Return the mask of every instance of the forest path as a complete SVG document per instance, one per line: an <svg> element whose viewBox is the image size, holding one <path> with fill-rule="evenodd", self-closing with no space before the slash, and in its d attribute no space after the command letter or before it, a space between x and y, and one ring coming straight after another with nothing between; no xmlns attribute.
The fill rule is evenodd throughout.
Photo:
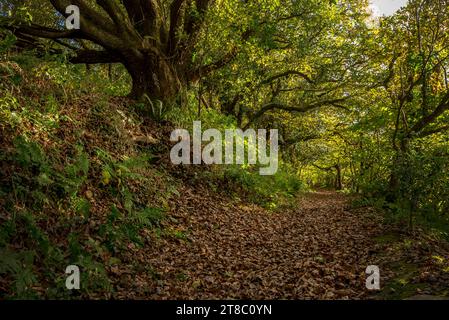
<svg viewBox="0 0 449 320"><path fill-rule="evenodd" d="M370 263L370 249L372 238L380 232L380 224L371 213L349 210L348 196L333 192L321 191L302 196L298 201L298 209L272 213L254 205L229 203L229 200L205 189L201 190L185 189L171 215L173 223L166 227L172 237L162 237L139 258L142 264L150 265L153 273L151 282L140 274L133 275L134 284L141 285L141 294L148 298L207 299L246 298L254 299L363 298L369 293L365 287L365 269Z"/></svg>

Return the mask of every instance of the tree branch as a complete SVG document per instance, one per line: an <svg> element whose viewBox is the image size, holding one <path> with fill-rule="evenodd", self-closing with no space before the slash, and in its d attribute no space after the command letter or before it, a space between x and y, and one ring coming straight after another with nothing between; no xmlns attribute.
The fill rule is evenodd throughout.
<svg viewBox="0 0 449 320"><path fill-rule="evenodd" d="M118 4L118 3L113 0L96 0L96 3L106 11L106 12L113 21L116 26L123 32L134 33L133 27L130 22L128 15L128 17L122 13L122 8Z"/></svg>
<svg viewBox="0 0 449 320"><path fill-rule="evenodd" d="M9 30L16 34L22 34L30 36L34 36L36 37L50 39L82 39L83 37L82 33L78 30L59 30L42 26L35 24L29 25L23 25L3 26L4 28Z"/></svg>
<svg viewBox="0 0 449 320"><path fill-rule="evenodd" d="M434 129L433 130L423 131L418 134L418 137L422 138L435 134L443 132L449 130L449 125L447 126L445 126Z"/></svg>
<svg viewBox="0 0 449 320"><path fill-rule="evenodd" d="M245 128L246 129L256 120L264 114L269 111L277 109L278 110L282 110L290 112L300 113L304 113L321 107L327 105L329 105L347 110L348 108L339 104L339 102L342 102L348 99L350 97L345 97L343 98L339 98L330 100L326 100L307 105L299 107L285 105L285 104L275 102L269 103L263 106L260 110L256 112L246 125Z"/></svg>
<svg viewBox="0 0 449 320"><path fill-rule="evenodd" d="M295 75L299 76L308 82L308 83L313 84L313 80L310 77L303 73L295 70L289 70L284 72L270 77L261 82L261 86L263 84L271 83L271 82L280 78L286 77L291 75Z"/></svg>
<svg viewBox="0 0 449 320"><path fill-rule="evenodd" d="M67 16L65 9L72 4L77 5L82 13L80 17L81 23L81 28L79 31L84 35L83 38L91 40L104 47L110 49L126 48L133 39L130 38L124 39L118 37L117 30L111 19L90 7L84 0L50 0L51 4L64 16Z"/></svg>
<svg viewBox="0 0 449 320"><path fill-rule="evenodd" d="M442 97L441 101L435 110L430 114L424 117L413 126L410 131L410 135L414 133L417 134L427 126L437 119L442 114L449 109L449 91Z"/></svg>
<svg viewBox="0 0 449 320"><path fill-rule="evenodd" d="M210 64L199 67L191 72L189 73L188 77L191 81L195 82L199 80L201 76L204 76L209 74L214 71L219 69L230 63L237 55L238 51L236 47L233 48L233 49L220 59Z"/></svg>
<svg viewBox="0 0 449 320"><path fill-rule="evenodd" d="M75 56L69 59L70 62L76 64L94 64L115 63L121 63L121 58L117 55L112 54L108 51L89 50L81 50L77 51Z"/></svg>
<svg viewBox="0 0 449 320"><path fill-rule="evenodd" d="M179 22L181 11L182 4L183 4L185 0L174 0L171 5L170 8L170 25L167 46L167 55L170 56L174 53L177 45L177 40L176 33L179 26Z"/></svg>

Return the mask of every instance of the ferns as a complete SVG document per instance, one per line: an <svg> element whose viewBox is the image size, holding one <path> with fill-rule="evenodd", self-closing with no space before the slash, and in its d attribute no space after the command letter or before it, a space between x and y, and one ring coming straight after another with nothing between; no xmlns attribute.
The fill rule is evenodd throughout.
<svg viewBox="0 0 449 320"><path fill-rule="evenodd" d="M138 245L143 245L143 240L139 233L143 229L158 226L164 217L162 210L157 208L146 208L142 211L132 212L131 214L125 215L115 206L113 206L108 216L107 221L100 229L100 235L104 236L106 240L105 243L106 247L112 252L116 252L120 249L123 249L129 241L130 241Z"/></svg>
<svg viewBox="0 0 449 320"><path fill-rule="evenodd" d="M142 211L133 213L130 218L131 221L135 221L136 224L140 226L148 227L152 227L159 226L160 222L164 217L164 216L161 209L157 208L153 208L149 207L150 208L146 208Z"/></svg>
<svg viewBox="0 0 449 320"><path fill-rule="evenodd" d="M19 252L13 251L7 248L0 248L0 276L10 275L13 278L15 298L24 299L35 298L36 296L32 289L33 284L35 284L37 280L36 276L33 272L32 268L35 255L32 251L23 251Z"/></svg>

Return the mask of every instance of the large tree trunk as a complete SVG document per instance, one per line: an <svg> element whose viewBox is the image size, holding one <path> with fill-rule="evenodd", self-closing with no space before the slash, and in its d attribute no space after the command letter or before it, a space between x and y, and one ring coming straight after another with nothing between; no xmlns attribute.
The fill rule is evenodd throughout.
<svg viewBox="0 0 449 320"><path fill-rule="evenodd" d="M161 57L147 55L146 57L127 59L125 65L132 79L132 89L130 95L133 98L137 100L142 100L147 95L149 99L162 101L162 103L167 104L171 103L176 98L182 87L182 83L174 66Z"/></svg>
<svg viewBox="0 0 449 320"><path fill-rule="evenodd" d="M76 54L69 59L73 63L93 64L116 63L123 63L132 78L133 85L130 96L138 100L145 98L161 101L166 106L171 105L183 87L190 83L198 81L201 77L221 68L234 59L238 49L234 47L217 60L204 65L196 63L193 58L196 45L205 22L208 10L213 5L211 0L196 0L192 1L178 0L157 1L153 0L101 1L92 1L97 5L90 5L85 0L49 0L50 4L63 16L67 17L67 6L71 3L79 7L81 12L79 29L49 28L23 22L19 19L11 18L6 25L20 38L28 37L50 39L62 44L62 39L70 39L75 42L70 41L63 44ZM95 49L85 44L91 42L95 44ZM249 31L243 36L246 40L250 35ZM81 46L75 45L77 40Z"/></svg>

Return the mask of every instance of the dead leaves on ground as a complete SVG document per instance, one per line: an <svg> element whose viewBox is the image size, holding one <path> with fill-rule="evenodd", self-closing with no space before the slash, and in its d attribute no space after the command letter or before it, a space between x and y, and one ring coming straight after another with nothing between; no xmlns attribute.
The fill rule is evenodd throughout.
<svg viewBox="0 0 449 320"><path fill-rule="evenodd" d="M157 274L139 273L133 277L146 289L135 297L157 299L357 299L365 298L368 293L365 287L365 270L368 265L376 263L371 251L373 239L381 230L379 220L364 217L362 213L354 213L346 208L347 197L335 193L321 192L308 195L299 202L300 208L284 212L269 212L257 206L244 203L234 203L224 195L215 194L204 188L192 189L186 186L170 214L172 218L167 228L181 231L189 241L180 241L178 237L162 237L141 253L141 263L150 266ZM132 282L117 294L126 298L134 286Z"/></svg>

